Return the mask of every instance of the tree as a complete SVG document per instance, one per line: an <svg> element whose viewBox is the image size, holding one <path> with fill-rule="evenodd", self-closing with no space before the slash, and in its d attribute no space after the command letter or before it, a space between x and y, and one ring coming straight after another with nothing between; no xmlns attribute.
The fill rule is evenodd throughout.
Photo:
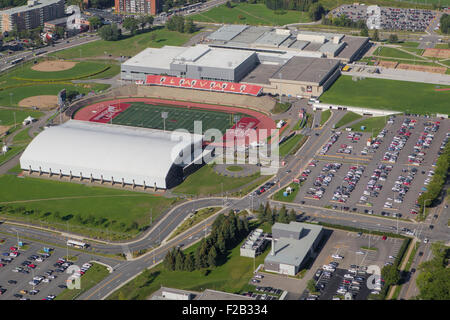
<svg viewBox="0 0 450 320"><path fill-rule="evenodd" d="M380 41L379 36L378 30L376 29L375 29L372 39L374 41Z"/></svg>
<svg viewBox="0 0 450 320"><path fill-rule="evenodd" d="M368 29L366 25L365 24L360 33L360 36L367 37L369 37L369 34Z"/></svg>
<svg viewBox="0 0 450 320"><path fill-rule="evenodd" d="M222 234L219 234L217 240L217 247L220 253L223 254L226 252L226 245L225 240Z"/></svg>
<svg viewBox="0 0 450 320"><path fill-rule="evenodd" d="M440 19L440 28L441 32L445 34L449 34L450 32L450 15L449 15L445 13L445 14L442 15Z"/></svg>
<svg viewBox="0 0 450 320"><path fill-rule="evenodd" d="M138 28L138 20L135 19L131 17L128 17L124 19L123 24L122 24L125 29L129 31L133 35L135 34Z"/></svg>
<svg viewBox="0 0 450 320"><path fill-rule="evenodd" d="M296 221L297 217L296 216L295 210L293 209L291 209L289 214L288 219L289 222L294 221Z"/></svg>
<svg viewBox="0 0 450 320"><path fill-rule="evenodd" d="M323 7L320 3L317 2L309 6L309 8L308 13L310 18L314 21L320 20L325 13L325 9Z"/></svg>
<svg viewBox="0 0 450 320"><path fill-rule="evenodd" d="M392 265L386 265L388 266L384 266L381 271L381 276L385 281L385 283L390 285L394 285L398 283L400 279L400 275L399 271L396 266Z"/></svg>
<svg viewBox="0 0 450 320"><path fill-rule="evenodd" d="M175 251L175 270L176 270L180 271L184 269L185 261L185 257L184 253L180 250L179 249Z"/></svg>
<svg viewBox="0 0 450 320"><path fill-rule="evenodd" d="M227 8L232 8L232 5L230 1L227 1L225 5L226 5Z"/></svg>
<svg viewBox="0 0 450 320"><path fill-rule="evenodd" d="M94 16L88 19L89 23L89 26L91 30L97 30L98 28L102 26L102 22L100 18L96 16Z"/></svg>
<svg viewBox="0 0 450 320"><path fill-rule="evenodd" d="M286 207L283 205L279 212L277 221L281 223L288 223L288 217L286 211Z"/></svg>
<svg viewBox="0 0 450 320"><path fill-rule="evenodd" d="M390 34L389 36L389 40L387 40L391 43L397 43L398 41L398 36L395 34Z"/></svg>
<svg viewBox="0 0 450 320"><path fill-rule="evenodd" d="M120 36L121 33L116 24L110 24L112 25L107 25L103 26L99 29L98 33L103 40L108 41L115 41L119 40Z"/></svg>
<svg viewBox="0 0 450 320"><path fill-rule="evenodd" d="M217 262L217 252L215 246L212 246L210 250L209 251L207 260L208 262L208 266L211 267L215 267Z"/></svg>
<svg viewBox="0 0 450 320"><path fill-rule="evenodd" d="M191 253L186 256L184 266L184 270L192 272L195 268L195 263L194 258L192 254L193 253Z"/></svg>
<svg viewBox="0 0 450 320"><path fill-rule="evenodd" d="M64 38L65 32L65 28L60 26L58 26L55 28L55 32L60 39Z"/></svg>
<svg viewBox="0 0 450 320"><path fill-rule="evenodd" d="M164 261L163 262L164 267L168 270L172 270L172 272L175 268L175 261L174 252L175 251L171 250L166 254Z"/></svg>
<svg viewBox="0 0 450 320"><path fill-rule="evenodd" d="M192 19L187 19L187 20L184 26L184 32L187 33L194 33L196 28L195 27L195 26Z"/></svg>
<svg viewBox="0 0 450 320"><path fill-rule="evenodd" d="M150 15L146 15L145 17L144 15L146 22L146 24L150 27L151 27L154 21L154 17Z"/></svg>
<svg viewBox="0 0 450 320"><path fill-rule="evenodd" d="M315 281L314 279L310 279L307 283L307 290L311 293L316 291Z"/></svg>
<svg viewBox="0 0 450 320"><path fill-rule="evenodd" d="M140 18L139 16L137 20L139 27L140 25L141 30L145 30L144 29L147 24L147 21L146 16L140 16Z"/></svg>

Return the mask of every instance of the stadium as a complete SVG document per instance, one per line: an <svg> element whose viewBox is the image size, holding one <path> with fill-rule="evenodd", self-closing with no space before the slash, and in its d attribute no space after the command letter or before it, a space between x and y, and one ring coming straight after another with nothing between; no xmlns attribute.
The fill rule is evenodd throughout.
<svg viewBox="0 0 450 320"><path fill-rule="evenodd" d="M70 181L76 179L103 184L119 185L123 187L128 186L145 190L170 189L181 183L185 178L214 157L217 147L225 148L234 143L233 138L220 136L214 141L204 139L202 135L210 129L218 129L222 135L229 129L239 129L239 134L245 135L250 131L258 132L262 129L275 129L275 123L271 118L259 111L237 107L225 106L151 98L139 98L119 98L99 101L86 105L86 101L73 106L66 112L70 120L60 125L47 128L32 141L20 158L21 169L31 174L62 179L67 177ZM195 128L194 121L200 121L200 128Z"/></svg>

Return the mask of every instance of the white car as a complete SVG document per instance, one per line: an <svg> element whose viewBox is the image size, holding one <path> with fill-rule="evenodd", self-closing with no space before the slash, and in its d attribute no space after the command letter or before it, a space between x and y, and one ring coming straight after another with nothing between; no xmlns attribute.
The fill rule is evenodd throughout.
<svg viewBox="0 0 450 320"><path fill-rule="evenodd" d="M344 257L340 255L336 254L334 254L333 253L332 258L337 259L343 259Z"/></svg>
<svg viewBox="0 0 450 320"><path fill-rule="evenodd" d="M44 283L49 283L51 280L48 278L46 278L41 281Z"/></svg>
<svg viewBox="0 0 450 320"><path fill-rule="evenodd" d="M361 251L357 251L356 254L361 255L365 254L365 252Z"/></svg>
<svg viewBox="0 0 450 320"><path fill-rule="evenodd" d="M425 244L429 242L428 238L425 238L424 241Z"/></svg>

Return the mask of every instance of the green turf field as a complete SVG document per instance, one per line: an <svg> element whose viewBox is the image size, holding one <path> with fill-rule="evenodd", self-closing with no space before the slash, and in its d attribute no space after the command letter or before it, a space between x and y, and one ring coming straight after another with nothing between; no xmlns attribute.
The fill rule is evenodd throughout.
<svg viewBox="0 0 450 320"><path fill-rule="evenodd" d="M161 112L168 112L168 117L165 121L165 126L166 130L171 131L178 129L185 129L192 133L194 132L194 121L201 121L203 132L211 128L215 128L225 133L226 129L233 127L234 115L232 114L218 111L214 111L202 109L187 108L164 105L150 105L143 102L133 102L131 106L113 119L114 124L157 129L164 129L164 122L161 116ZM244 114L234 114L240 117Z"/></svg>
<svg viewBox="0 0 450 320"><path fill-rule="evenodd" d="M279 11L270 10L262 3L253 4L243 3L232 3L232 8L229 8L223 5L213 8L206 12L193 15L192 17L194 21L215 23L236 24L265 25L284 25L293 23L306 22L311 21L306 11L305 12L289 10Z"/></svg>
<svg viewBox="0 0 450 320"><path fill-rule="evenodd" d="M365 107L377 109L383 109L422 114L431 113L440 113L449 114L450 91L435 91L436 87L443 88L450 88L449 86L391 80L368 78L354 82L351 76L346 76L342 75L320 98L321 102L343 105Z"/></svg>
<svg viewBox="0 0 450 320"><path fill-rule="evenodd" d="M329 110L325 110L321 112L321 117L320 124L321 126L330 118L331 114L331 110L327 109Z"/></svg>
<svg viewBox="0 0 450 320"><path fill-rule="evenodd" d="M423 60L423 59L395 48L390 47L380 46L374 51L373 55L376 56L405 59L416 60ZM416 54L421 53L419 48L415 50L417 50Z"/></svg>
<svg viewBox="0 0 450 320"><path fill-rule="evenodd" d="M149 224L150 209L153 211L153 221L176 200L159 196L155 196L147 194L109 188L88 186L74 183L64 182L27 177L21 178L11 175L0 175L0 215L2 216L52 227L66 231L66 221L70 230L83 234L105 238L109 236L116 239L128 238L136 235L141 228Z"/></svg>

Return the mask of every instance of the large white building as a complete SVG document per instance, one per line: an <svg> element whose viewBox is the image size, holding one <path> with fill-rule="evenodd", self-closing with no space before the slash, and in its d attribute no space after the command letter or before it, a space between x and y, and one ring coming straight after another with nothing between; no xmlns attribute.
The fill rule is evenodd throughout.
<svg viewBox="0 0 450 320"><path fill-rule="evenodd" d="M74 120L70 120L62 125L51 127L40 133L28 146L20 158L20 165L23 170L33 171L42 173L86 178L104 181L148 187L154 187L166 189L175 186L183 181L184 169L194 161L194 146L201 152L202 142L202 136L186 133L156 130Z"/></svg>

